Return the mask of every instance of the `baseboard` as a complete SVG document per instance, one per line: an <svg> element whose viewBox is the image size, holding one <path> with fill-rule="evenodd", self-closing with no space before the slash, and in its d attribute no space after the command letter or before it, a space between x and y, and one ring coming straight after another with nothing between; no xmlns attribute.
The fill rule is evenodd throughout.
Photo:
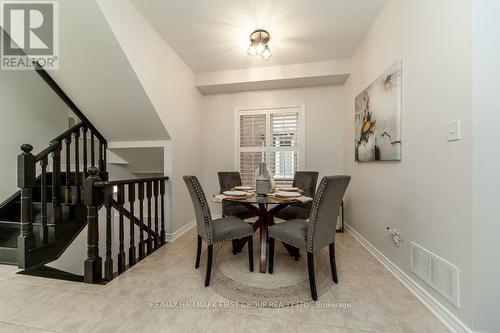
<svg viewBox="0 0 500 333"><path fill-rule="evenodd" d="M379 261L406 287L448 328L453 332L458 333L474 333L468 327L424 289L415 281L377 249L367 240L347 223L345 225L346 230L359 242Z"/></svg>
<svg viewBox="0 0 500 333"><path fill-rule="evenodd" d="M166 241L169 242L173 242L187 232L196 225L196 221L194 220L193 220L176 231L172 233L167 233L166 236Z"/></svg>

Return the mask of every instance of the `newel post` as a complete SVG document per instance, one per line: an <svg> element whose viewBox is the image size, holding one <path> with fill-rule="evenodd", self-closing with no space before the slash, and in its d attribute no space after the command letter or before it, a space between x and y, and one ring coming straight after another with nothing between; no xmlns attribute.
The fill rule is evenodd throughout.
<svg viewBox="0 0 500 333"><path fill-rule="evenodd" d="M33 226L32 222L32 189L35 184L35 156L30 152L34 149L30 144L25 144L21 146L22 153L18 155L17 163L18 175L17 183L19 188L21 189L21 209L20 220L21 224L20 229L20 234L18 238L19 259L18 264L19 268L27 268L27 255L34 242Z"/></svg>
<svg viewBox="0 0 500 333"><path fill-rule="evenodd" d="M99 255L99 249L98 242L99 238L98 217L98 207L102 201L102 190L94 188L94 183L102 181L98 176L98 169L92 166L89 170L89 175L84 182L84 204L87 209L87 225L88 231L87 242L88 246L87 257L84 264L84 283L95 283L102 279L102 259Z"/></svg>

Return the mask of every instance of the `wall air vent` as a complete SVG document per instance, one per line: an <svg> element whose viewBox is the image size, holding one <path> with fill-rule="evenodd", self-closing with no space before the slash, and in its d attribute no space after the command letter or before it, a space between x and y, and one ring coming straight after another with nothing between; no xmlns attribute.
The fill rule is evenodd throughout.
<svg viewBox="0 0 500 333"><path fill-rule="evenodd" d="M423 280L440 294L457 307L459 307L458 280L458 268L429 251L413 242L411 242L411 271Z"/></svg>

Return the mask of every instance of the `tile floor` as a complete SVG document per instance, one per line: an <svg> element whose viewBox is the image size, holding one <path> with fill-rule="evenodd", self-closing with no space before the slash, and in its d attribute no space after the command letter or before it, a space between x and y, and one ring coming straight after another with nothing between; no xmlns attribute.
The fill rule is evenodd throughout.
<svg viewBox="0 0 500 333"><path fill-rule="evenodd" d="M105 286L93 285L18 275L15 267L0 265L0 332L213 332L327 332L331 333L378 332L429 332L436 333L448 331L434 316L349 234L338 234L336 249L340 282L319 298L319 302L327 303L348 304L348 309L329 308L325 309L308 307L271 309L257 308L165 308L168 302L209 302L214 305L225 300L208 288L204 288L202 275L193 269L196 233L192 230L173 243L165 246Z"/></svg>

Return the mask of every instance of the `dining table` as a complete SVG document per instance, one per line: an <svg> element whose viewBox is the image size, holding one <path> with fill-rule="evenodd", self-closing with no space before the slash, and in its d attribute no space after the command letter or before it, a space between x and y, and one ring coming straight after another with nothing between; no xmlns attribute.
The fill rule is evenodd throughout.
<svg viewBox="0 0 500 333"><path fill-rule="evenodd" d="M243 198L226 196L221 200L243 205L258 217L257 221L253 223L253 227L254 231L259 230L260 236L260 256L259 254L260 260L259 271L264 274L267 270L268 228L274 224L274 216L280 211L289 205L302 202L297 199L284 199L269 195L259 195L253 194ZM298 261L300 253L299 249L287 244L282 243L292 257L293 256ZM248 239L244 239L236 241L236 252L241 252L241 250L246 243Z"/></svg>

